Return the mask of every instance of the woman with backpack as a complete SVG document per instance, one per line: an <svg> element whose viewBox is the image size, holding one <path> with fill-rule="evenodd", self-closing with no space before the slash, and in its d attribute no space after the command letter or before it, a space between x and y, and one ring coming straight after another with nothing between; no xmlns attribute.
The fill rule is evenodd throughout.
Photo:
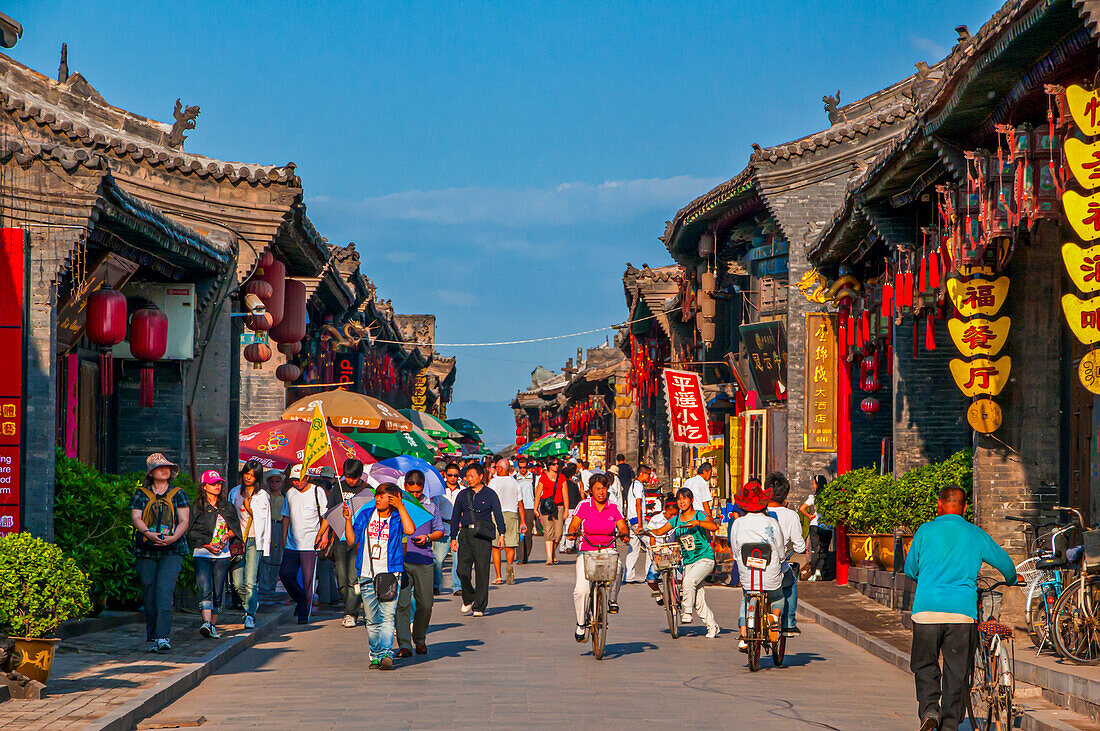
<svg viewBox="0 0 1100 731"><path fill-rule="evenodd" d="M206 470L201 477L194 520L188 534L193 550L194 565L197 588L200 595L200 606L203 622L199 631L204 638L220 639L216 627L217 618L222 608L226 582L232 557L230 543L240 541L241 528L236 510L225 494L225 481L216 470Z"/></svg>
<svg viewBox="0 0 1100 731"><path fill-rule="evenodd" d="M188 497L182 489L171 485L171 481L179 474L179 467L165 458L162 453L154 453L147 458L147 474L130 502L131 521L135 532L134 552L137 572L142 581L148 650L152 652L166 652L171 650L170 636L175 585L182 566L183 556L187 555L187 542L184 537L188 527L190 511Z"/></svg>
<svg viewBox="0 0 1100 731"><path fill-rule="evenodd" d="M261 556L266 557L270 554L271 536L271 509L270 496L263 486L263 467L257 460L249 460L241 471L241 484L230 491L228 500L234 505L242 529L241 536L243 541L241 555L233 557L232 579L241 599L245 614L244 629L250 630L255 628L255 616L259 603L257 584Z"/></svg>

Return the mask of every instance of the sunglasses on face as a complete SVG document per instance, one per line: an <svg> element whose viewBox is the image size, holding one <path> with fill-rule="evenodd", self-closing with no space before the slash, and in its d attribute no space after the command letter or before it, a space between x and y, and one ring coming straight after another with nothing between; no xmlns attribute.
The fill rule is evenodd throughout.
<svg viewBox="0 0 1100 731"><path fill-rule="evenodd" d="M449 478L453 478L457 479L460 475L457 473L446 473L446 477Z"/></svg>

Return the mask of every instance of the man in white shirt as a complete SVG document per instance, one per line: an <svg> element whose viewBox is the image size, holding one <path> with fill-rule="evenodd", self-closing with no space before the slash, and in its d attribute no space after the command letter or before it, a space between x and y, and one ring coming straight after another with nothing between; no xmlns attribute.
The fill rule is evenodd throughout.
<svg viewBox="0 0 1100 731"><path fill-rule="evenodd" d="M640 535L646 523L645 498L645 486L650 480L650 468L645 465L640 465L637 474L637 478L629 488L627 498L627 519L631 532L625 567L624 583L640 583L642 579L638 575L638 562L645 553Z"/></svg>
<svg viewBox="0 0 1100 731"><path fill-rule="evenodd" d="M797 512L786 506L790 488L789 482L781 472L774 472L765 479L765 490L772 490L772 497L769 503L767 513L778 520L786 541L783 552L784 556L790 551L797 555L806 552L806 545L803 537L801 521ZM782 565L783 575L782 587L785 601L781 625L781 631L788 635L796 635L801 633L796 624L797 592L798 574L793 565L785 560Z"/></svg>
<svg viewBox="0 0 1100 731"><path fill-rule="evenodd" d="M445 524L449 527L451 520L453 506L458 494L464 487L460 481L460 465L455 462L449 462L444 471L445 482L443 495L439 499L440 512ZM437 551L436 556L437 572L441 586L442 576L442 564L447 552L451 553L452 566L451 575L452 594L456 596L461 595L461 587L457 572L458 559L456 551L451 550L450 545L452 536L447 535L443 540L445 547L441 555ZM445 529L449 534L449 528ZM441 550L437 546L436 551Z"/></svg>
<svg viewBox="0 0 1100 731"><path fill-rule="evenodd" d="M534 475L530 470L527 457L521 454L517 459L517 469L513 476L520 488L520 501L524 508L523 517L523 526L525 530L520 541L521 557L520 563L527 564L530 558L533 539L535 517L535 480Z"/></svg>
<svg viewBox="0 0 1100 731"><path fill-rule="evenodd" d="M712 495L709 482L713 474L713 466L709 461L699 465L696 475L684 482L683 487L691 490L693 497L693 506L695 510L704 512L709 517L713 517L711 510Z"/></svg>
<svg viewBox="0 0 1100 731"><path fill-rule="evenodd" d="M487 485L498 495L505 524L504 549L507 566L505 580L507 584L514 584L514 565L516 548L519 544L521 535L526 533L524 505L521 501L521 493L519 484L511 475L511 466L509 460L502 458L495 465L496 474ZM501 584L501 549L494 544L492 550L493 562L496 575L493 584Z"/></svg>

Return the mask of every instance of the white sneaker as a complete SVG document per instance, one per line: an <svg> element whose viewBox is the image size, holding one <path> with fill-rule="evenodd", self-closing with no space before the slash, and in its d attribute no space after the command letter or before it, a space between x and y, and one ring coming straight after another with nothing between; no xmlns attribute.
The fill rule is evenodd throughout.
<svg viewBox="0 0 1100 731"><path fill-rule="evenodd" d="M209 628L209 633L207 636L211 639L220 639L220 635L214 625L210 623Z"/></svg>
<svg viewBox="0 0 1100 731"><path fill-rule="evenodd" d="M463 604L461 608L461 614L466 615L470 614L472 608L472 604L470 605Z"/></svg>
<svg viewBox="0 0 1100 731"><path fill-rule="evenodd" d="M249 630L255 629L255 622L254 618L250 615L246 615L244 619L244 629Z"/></svg>
<svg viewBox="0 0 1100 731"><path fill-rule="evenodd" d="M680 618L681 624L690 624L692 621L692 613L683 613Z"/></svg>
<svg viewBox="0 0 1100 731"><path fill-rule="evenodd" d="M484 612L480 611L473 611L472 616L475 617L482 617L484 616Z"/></svg>
<svg viewBox="0 0 1100 731"><path fill-rule="evenodd" d="M718 625L714 625L707 630L706 637L711 639L716 638L720 631L720 627Z"/></svg>
<svg viewBox="0 0 1100 731"><path fill-rule="evenodd" d="M352 628L356 626L356 620L355 616L351 615L345 615L342 622L342 626L346 628Z"/></svg>
<svg viewBox="0 0 1100 731"><path fill-rule="evenodd" d="M150 641L149 642L147 651L155 653L159 651L159 645L158 640L155 639Z"/></svg>
<svg viewBox="0 0 1100 731"><path fill-rule="evenodd" d="M168 652L172 649L170 641L168 638L161 638L156 640L157 646L157 652L160 653Z"/></svg>
<svg viewBox="0 0 1100 731"><path fill-rule="evenodd" d="M739 652L748 653L748 645L747 641L743 638L741 638L738 644L738 648Z"/></svg>
<svg viewBox="0 0 1100 731"><path fill-rule="evenodd" d="M200 626L199 631L200 635L205 638L211 638L212 634L211 633L213 629L211 624L209 622L205 622Z"/></svg>

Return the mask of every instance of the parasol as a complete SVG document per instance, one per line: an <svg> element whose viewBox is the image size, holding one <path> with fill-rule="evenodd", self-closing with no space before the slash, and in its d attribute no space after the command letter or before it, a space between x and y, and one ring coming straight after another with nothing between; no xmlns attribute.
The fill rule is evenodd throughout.
<svg viewBox="0 0 1100 731"><path fill-rule="evenodd" d="M431 498L442 496L445 491L444 479L437 469L427 461L414 457L403 455L386 459L379 462L380 466L388 467L406 474L412 470L419 470L424 473L425 481L425 488L424 493L426 497Z"/></svg>
<svg viewBox="0 0 1100 731"><path fill-rule="evenodd" d="M307 439L310 425L310 421L278 420L254 425L242 430L239 435L239 454L241 460L255 459L266 468L279 470L301 462ZM329 427L328 434L331 446L330 452L311 468L311 474L318 474L321 466L331 466L339 472L346 458L357 458L367 465L377 462L365 449L344 435Z"/></svg>
<svg viewBox="0 0 1100 731"><path fill-rule="evenodd" d="M449 438L456 439L460 437L461 433L444 421L424 412L411 409L400 409L400 413L416 426L420 428L433 437L438 438Z"/></svg>
<svg viewBox="0 0 1100 731"><path fill-rule="evenodd" d="M338 389L304 397L290 405L282 414L283 419L298 419L307 421L312 418L315 405L319 402L326 416L333 427L340 428L351 428L371 432L380 432L411 431L413 424L409 420L394 408L375 398L349 391Z"/></svg>
<svg viewBox="0 0 1100 731"><path fill-rule="evenodd" d="M476 437L483 433L481 428L473 422L464 418L447 419L447 424L464 436L477 438Z"/></svg>

